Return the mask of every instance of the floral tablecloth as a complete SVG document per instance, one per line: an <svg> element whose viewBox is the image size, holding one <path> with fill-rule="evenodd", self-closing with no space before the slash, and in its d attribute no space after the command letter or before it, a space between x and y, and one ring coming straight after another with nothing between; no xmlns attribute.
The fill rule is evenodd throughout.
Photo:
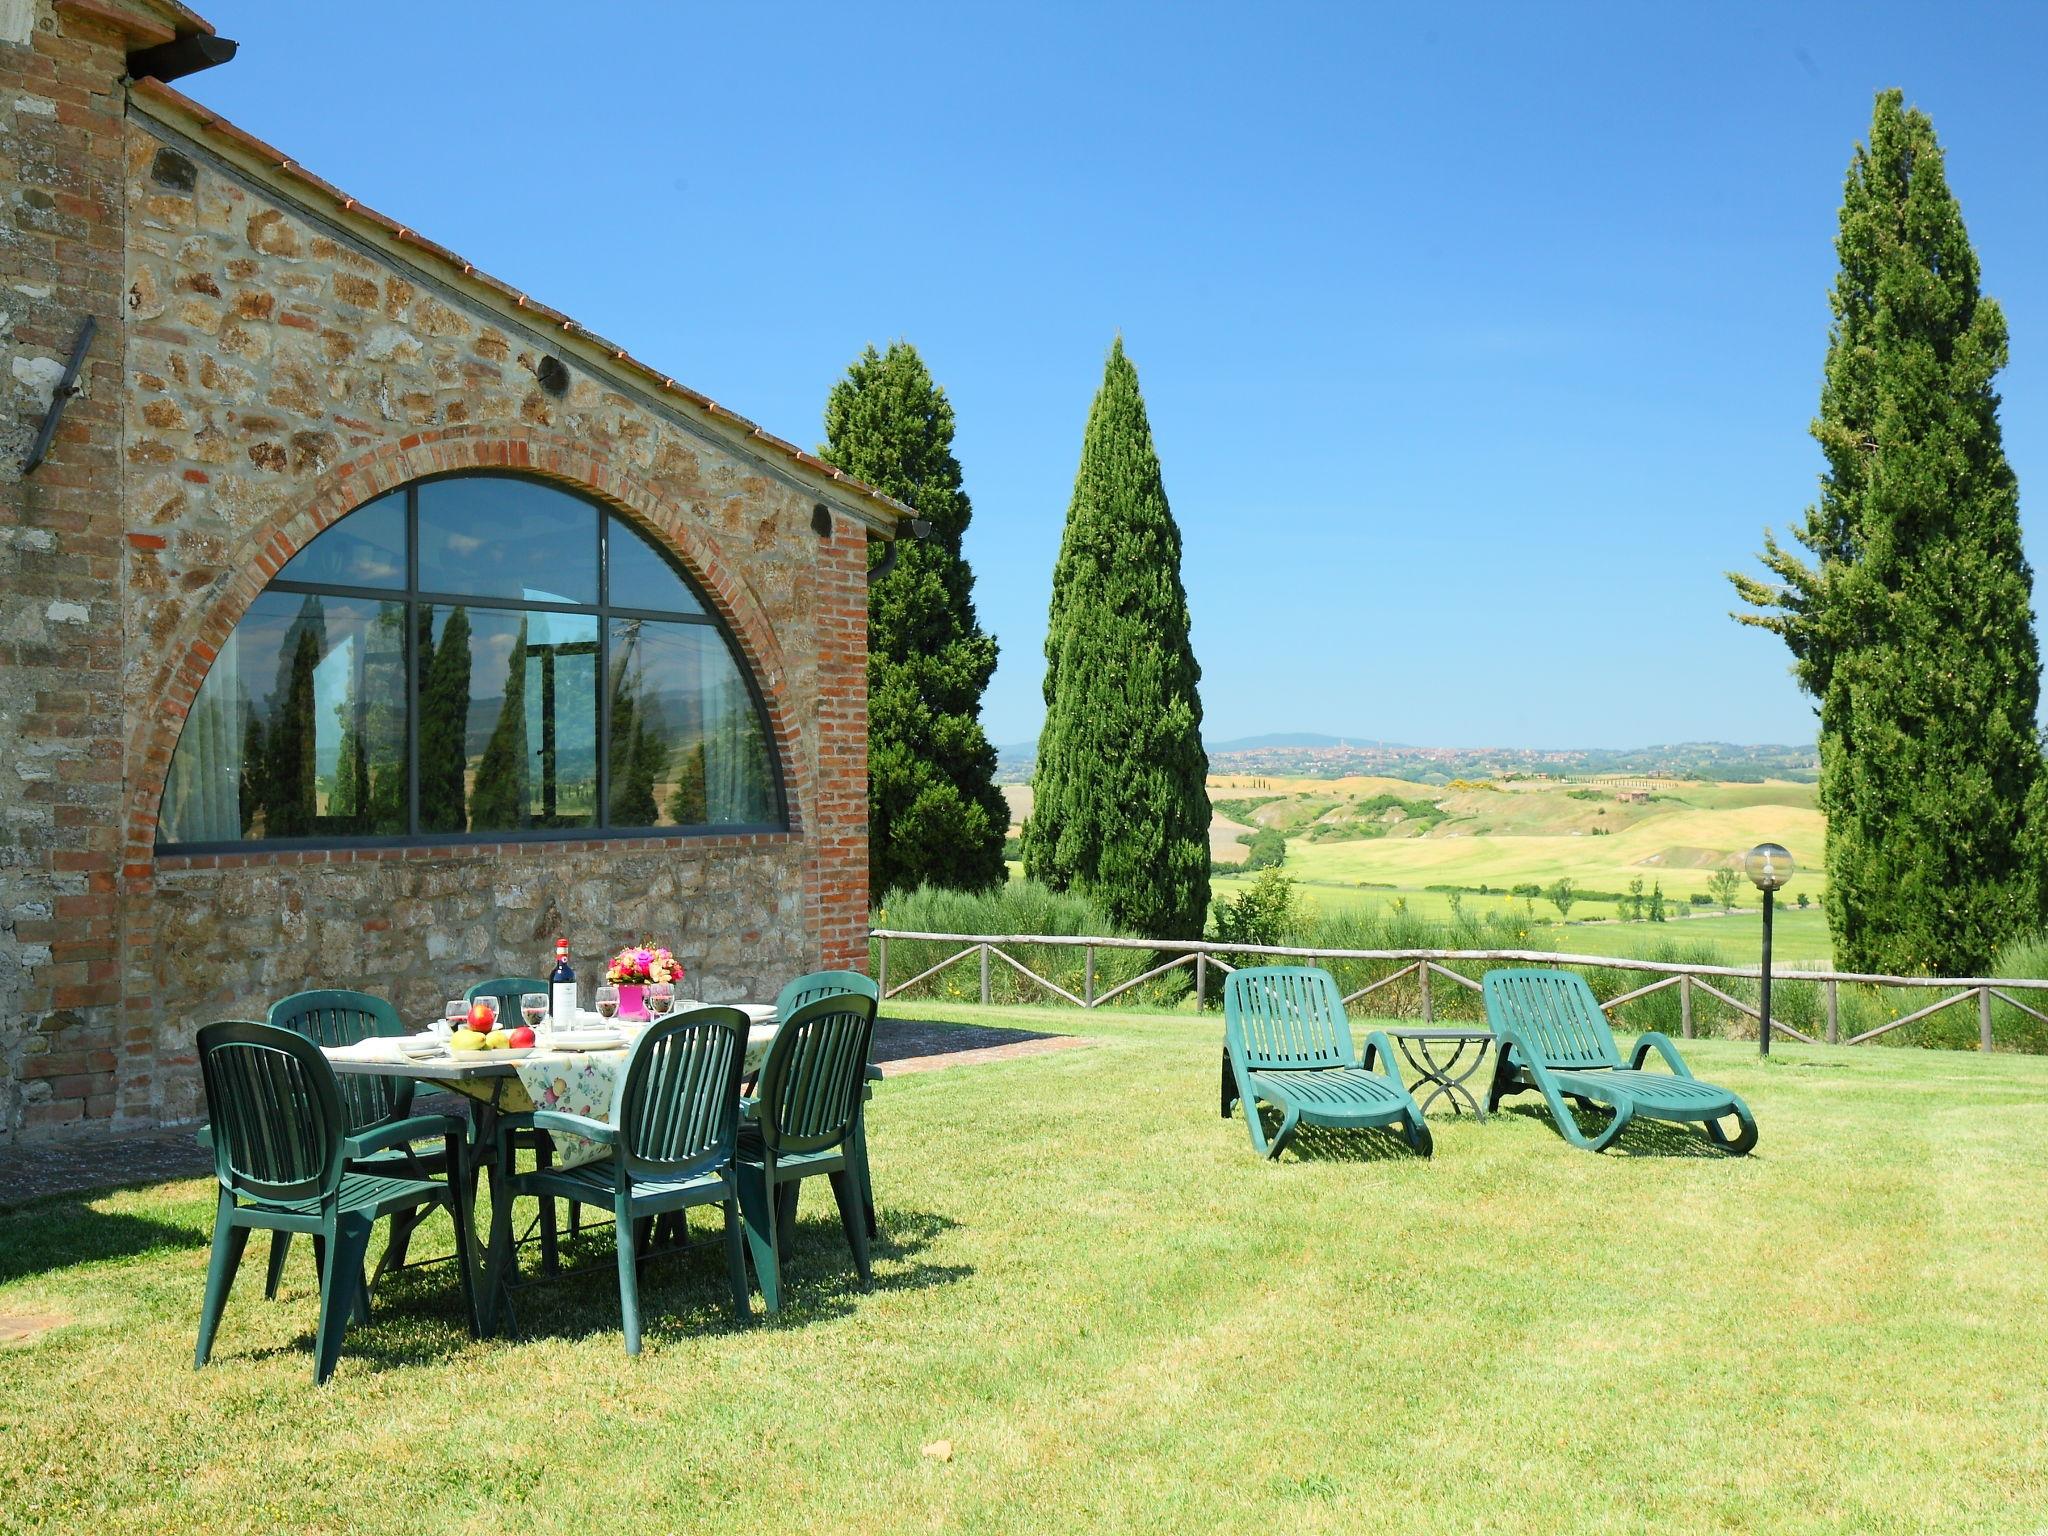
<svg viewBox="0 0 2048 1536"><path fill-rule="evenodd" d="M615 1124L617 1089L629 1052L623 1050L537 1053L513 1064L517 1075L517 1090L507 1081L495 1098L497 1107L504 1114L547 1108ZM572 1133L552 1132L555 1167L572 1167L609 1156L608 1147ZM745 1059L746 1072L757 1073L776 1032L773 1025L758 1025L750 1030Z"/></svg>

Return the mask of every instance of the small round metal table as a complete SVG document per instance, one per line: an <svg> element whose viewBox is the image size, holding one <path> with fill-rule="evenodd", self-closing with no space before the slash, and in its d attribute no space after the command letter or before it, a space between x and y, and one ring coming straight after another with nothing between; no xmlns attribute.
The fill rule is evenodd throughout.
<svg viewBox="0 0 2048 1536"><path fill-rule="evenodd" d="M1388 1028L1383 1032L1394 1040L1407 1063L1420 1080L1415 1086L1434 1085L1426 1095L1418 1095L1418 1106L1426 1115L1432 1103L1447 1097L1454 1112L1462 1114L1467 1107L1480 1120L1486 1119L1484 1108L1466 1084L1484 1062L1494 1037L1490 1029L1428 1026ZM1368 1046L1366 1066L1371 1067L1374 1050ZM1440 1055L1440 1047L1450 1047L1448 1056ZM1471 1061L1459 1069L1470 1049Z"/></svg>

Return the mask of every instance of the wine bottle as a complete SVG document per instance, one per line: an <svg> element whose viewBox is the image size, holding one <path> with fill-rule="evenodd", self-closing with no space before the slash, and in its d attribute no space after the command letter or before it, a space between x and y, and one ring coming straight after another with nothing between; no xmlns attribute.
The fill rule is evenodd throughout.
<svg viewBox="0 0 2048 1536"><path fill-rule="evenodd" d="M556 962L550 978L551 1018L556 1027L569 1028L575 1025L578 1002L578 995L575 974L569 962L567 938L558 938L555 948Z"/></svg>

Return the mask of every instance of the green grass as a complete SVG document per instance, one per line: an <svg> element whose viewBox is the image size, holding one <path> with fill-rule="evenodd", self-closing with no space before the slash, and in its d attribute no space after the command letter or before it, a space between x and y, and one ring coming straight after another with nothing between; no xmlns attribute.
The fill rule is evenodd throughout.
<svg viewBox="0 0 2048 1536"><path fill-rule="evenodd" d="M1215 1109L1218 1024L1210 1018L947 1008L947 1017L1087 1032L1092 1048L902 1078L877 1092L871 1137L885 1239L872 1294L855 1294L827 1201L806 1193L789 1309L777 1323L731 1328L711 1253L650 1271L648 1352L624 1357L609 1272L541 1294L523 1340L475 1344L460 1330L439 1271L401 1277L323 1391L310 1384L311 1270L302 1242L280 1303L260 1300L260 1261L245 1265L209 1371L189 1369L211 1199L200 1181L48 1203L0 1217L0 1313L61 1313L69 1323L0 1356L0 1530L575 1532L769 1527L814 1532L1270 1531L1868 1533L2036 1531L2048 1502L2048 1238L2037 1209L2048 1162L2048 1060L1907 1051L1781 1049L1770 1067L1730 1041L1689 1046L1696 1068L1747 1096L1763 1128L1757 1155L1734 1162L1646 1126L1604 1158L1570 1150L1539 1116L1511 1112L1486 1125L1440 1119L1433 1164L1343 1136L1266 1167Z"/></svg>
<svg viewBox="0 0 2048 1536"><path fill-rule="evenodd" d="M1459 896L1460 910L1471 917L1491 913L1526 919L1516 946L1562 952L1653 959L1673 944L1703 951L1695 958L1731 965L1756 965L1761 952L1761 922L1753 890L1744 890L1748 903L1731 914L1694 917L1682 901L1671 903L1673 919L1663 924L1584 920L1611 916L1612 903L1583 901L1572 908L1575 921L1560 921L1555 906L1546 900L1466 893ZM1379 910L1400 899L1415 916L1443 922L1452 916L1450 894L1414 888L1383 889L1321 883L1303 876L1310 862L1298 856L1303 845L1291 842L1283 873L1297 880L1302 903L1324 914ZM1817 903L1805 909L1781 904L1774 919L1774 955L1779 966L1810 963L1825 968L1832 947L1825 917ZM1251 877L1213 875L1212 892L1216 899L1233 899L1250 886Z"/></svg>

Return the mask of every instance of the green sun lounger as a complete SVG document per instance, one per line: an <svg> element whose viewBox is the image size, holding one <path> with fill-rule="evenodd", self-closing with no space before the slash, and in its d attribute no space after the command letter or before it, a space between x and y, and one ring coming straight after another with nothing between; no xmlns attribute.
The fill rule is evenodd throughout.
<svg viewBox="0 0 2048 1536"><path fill-rule="evenodd" d="M1746 1104L1734 1093L1695 1079L1671 1039L1656 1031L1640 1036L1628 1065L1623 1067L1611 1029L1584 979L1576 973L1542 969L1498 969L1483 977L1483 1000L1496 1040L1496 1068L1487 1100L1490 1113L1508 1093L1540 1091L1560 1132L1573 1146L1600 1152L1635 1118L1700 1123L1709 1139L1736 1155L1748 1153L1757 1142L1757 1126ZM1612 1110L1612 1121L1590 1139L1581 1132L1566 1100L1587 1108L1603 1104ZM1669 1065L1669 1074L1641 1070L1653 1050ZM1732 1115L1739 1125L1732 1138L1719 1123Z"/></svg>
<svg viewBox="0 0 2048 1536"><path fill-rule="evenodd" d="M1349 1024L1335 980L1328 972L1315 968L1265 967L1234 970L1225 983L1225 1045L1221 1081L1221 1114L1228 1120L1234 1104L1241 1100L1252 1145L1264 1158L1275 1159L1301 1124L1355 1128L1399 1125L1408 1144L1425 1157L1432 1155L1433 1141L1421 1112L1401 1080L1390 1043L1379 1030L1367 1036L1383 1067L1377 1072L1359 1066ZM1282 1123L1269 1141L1257 1111L1262 1101L1282 1111Z"/></svg>

